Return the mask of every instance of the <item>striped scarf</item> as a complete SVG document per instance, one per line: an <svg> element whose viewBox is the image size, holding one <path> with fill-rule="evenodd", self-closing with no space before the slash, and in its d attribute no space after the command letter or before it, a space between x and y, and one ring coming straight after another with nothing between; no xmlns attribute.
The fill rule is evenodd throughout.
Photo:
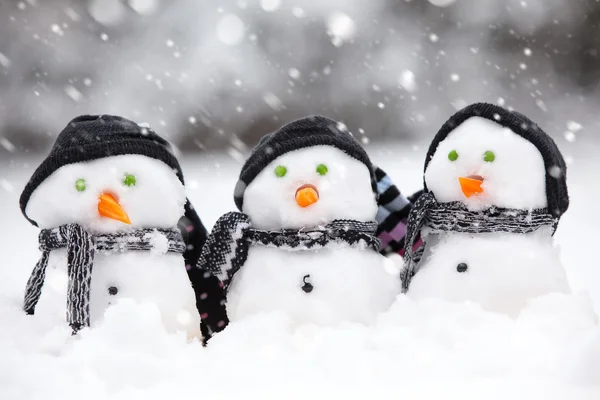
<svg viewBox="0 0 600 400"><path fill-rule="evenodd" d="M68 278L67 301L67 321L74 333L90 325L90 316L89 305L93 263L96 252L107 253L112 253L132 251L148 251L155 250L184 254L186 246L179 230L149 229L141 229L129 232L93 235L77 224L69 224L53 229L45 229L40 232L39 239L40 248L42 255L32 272L26 286L24 300L24 311L28 314L32 315L39 300L44 283L50 252L54 250L67 248L67 268ZM168 245L166 249L156 249L155 244L156 235L163 235L167 240Z"/></svg>
<svg viewBox="0 0 600 400"><path fill-rule="evenodd" d="M461 202L439 203L432 192L425 192L416 201L409 215L405 247L404 267L401 274L403 290L407 292L412 278L418 271L418 264L423 254L424 246L415 249L415 245L420 239L422 228L428 228L428 232L435 234L447 232L479 234L499 232L522 234L532 233L543 227L550 227L553 235L556 230L559 218L553 216L547 208L529 210L513 209L494 207L479 211L471 211Z"/></svg>
<svg viewBox="0 0 600 400"><path fill-rule="evenodd" d="M380 242L374 235L377 226L375 222L362 222L351 220L336 220L322 227L307 230L297 229L285 229L277 231L266 231L252 228L249 217L245 214L238 212L231 212L222 216L216 223L204 246L198 265L201 270L208 271L218 278L224 285L226 291L234 275L245 263L251 245L257 245L280 248L290 251L302 251L322 248L334 243L344 243L350 246L369 248L375 251L379 250Z"/></svg>
<svg viewBox="0 0 600 400"><path fill-rule="evenodd" d="M381 247L380 252L384 255L388 255L392 253L397 253L404 256L404 249L405 237L407 230L408 217L412 207L412 202L423 192L418 192L408 198L404 196L386 173L380 167L375 167L375 176L377 181L378 203L378 210L376 218L378 225L376 235L381 241ZM422 243L418 242L415 246L419 247Z"/></svg>

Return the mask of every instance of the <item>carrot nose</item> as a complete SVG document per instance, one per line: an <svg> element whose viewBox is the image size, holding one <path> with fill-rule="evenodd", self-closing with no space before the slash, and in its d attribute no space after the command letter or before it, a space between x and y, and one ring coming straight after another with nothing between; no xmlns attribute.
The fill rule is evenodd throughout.
<svg viewBox="0 0 600 400"><path fill-rule="evenodd" d="M116 220L122 222L126 224L132 224L127 214L119 203L114 196L108 193L104 193L99 196L98 210L99 214L104 217Z"/></svg>
<svg viewBox="0 0 600 400"><path fill-rule="evenodd" d="M467 177L459 177L458 179L463 193L465 197L469 198L475 195L480 194L484 192L484 190L481 186L484 180L484 178L480 176L476 175L471 175Z"/></svg>
<svg viewBox="0 0 600 400"><path fill-rule="evenodd" d="M299 206L303 208L307 207L315 203L319 200L319 195L317 190L315 186L311 185L304 185L297 189L295 197L296 201Z"/></svg>

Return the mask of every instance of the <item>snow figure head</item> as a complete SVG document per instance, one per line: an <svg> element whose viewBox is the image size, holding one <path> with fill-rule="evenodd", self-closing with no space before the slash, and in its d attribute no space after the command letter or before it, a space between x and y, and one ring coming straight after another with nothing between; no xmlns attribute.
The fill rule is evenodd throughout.
<svg viewBox="0 0 600 400"><path fill-rule="evenodd" d="M264 137L255 149L243 167L235 193L236 205L249 216L254 226L260 229L295 229L324 225L336 219L352 219L362 221L374 220L377 209L373 168L365 151L342 125L325 117L316 116L295 121Z"/></svg>
<svg viewBox="0 0 600 400"><path fill-rule="evenodd" d="M68 223L77 223L94 231L105 232L119 231L134 228L171 228L177 225L179 218L183 215L186 199L184 187L173 170L162 162L142 155L119 155L91 161L66 165L60 168L42 182L32 195L26 209L27 215L38 223L41 228L52 228Z"/></svg>
<svg viewBox="0 0 600 400"><path fill-rule="evenodd" d="M245 191L243 210L250 218L254 226L260 229L272 229L312 227L326 224L335 219L352 219L362 221L374 220L377 208L371 185L371 178L368 167L333 146L316 146L296 150L285 154L272 161L250 184Z"/></svg>
<svg viewBox="0 0 600 400"><path fill-rule="evenodd" d="M475 104L460 111L443 126L431 145L426 162L425 187L434 194L440 203L460 201L475 211L493 206L518 209L533 209L548 208L554 216L559 217L568 208L568 197L566 183L566 166L563 158L552 139L526 117L518 113L505 110L497 106L486 104Z"/></svg>
<svg viewBox="0 0 600 400"><path fill-rule="evenodd" d="M49 155L36 170L22 193L20 201L21 209L30 222L42 228L51 228L70 223L77 223L90 230L102 232L109 232L141 228L174 228L183 214L186 201L182 172L168 142L150 130L124 118L104 115L100 116L83 116L73 119L59 135Z"/></svg>

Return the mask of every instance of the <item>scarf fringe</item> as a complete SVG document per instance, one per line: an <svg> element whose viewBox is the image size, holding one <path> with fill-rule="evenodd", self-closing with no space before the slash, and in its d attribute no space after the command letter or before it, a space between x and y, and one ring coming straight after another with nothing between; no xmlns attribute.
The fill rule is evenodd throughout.
<svg viewBox="0 0 600 400"><path fill-rule="evenodd" d="M150 251L154 249L153 239L156 234L162 234L168 242L167 252L183 254L186 246L179 230L149 229L142 229L130 232L111 234L92 235L78 224L68 224L55 229L46 229L41 231L39 236L40 248L42 255L32 272L25 289L23 309L28 314L32 316L35 312L35 308L40 298L45 279L49 256L51 251L63 248L67 248L67 267L68 279L66 320L75 334L81 329L90 325L90 311L89 307L91 283L94 258L96 251L111 253L130 251Z"/></svg>

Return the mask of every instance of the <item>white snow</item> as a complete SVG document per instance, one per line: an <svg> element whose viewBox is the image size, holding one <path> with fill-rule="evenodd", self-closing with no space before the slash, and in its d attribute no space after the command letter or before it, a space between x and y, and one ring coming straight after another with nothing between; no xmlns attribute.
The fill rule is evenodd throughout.
<svg viewBox="0 0 600 400"><path fill-rule="evenodd" d="M425 176L428 187L440 202L462 201L471 208L480 209L492 206L523 209L543 208L547 206L545 179L546 172L542 156L533 144L497 123L478 117L472 117L451 132L446 139L440 143L429 164ZM484 193L466 199L457 178L478 175L484 178L482 186ZM492 151L495 155L494 162L484 162L485 151ZM455 162L448 159L449 153L454 150L458 153L458 158Z"/></svg>
<svg viewBox="0 0 600 400"><path fill-rule="evenodd" d="M168 333L163 326L158 308L150 303L123 300L109 309L93 330L85 330L74 338L67 327L44 315L24 316L20 308L25 281L38 258L37 229L27 223L18 210L18 191L0 196L0 303L0 399L123 400L203 397L280 399L383 398L436 399L595 400L600 398L600 330L582 288L588 290L598 310L600 306L600 274L596 258L598 214L589 212L600 194L593 172L600 167L596 154L599 143L574 142L576 162L568 173L573 206L563 218L556 236L575 295L549 295L533 301L516 318L484 311L479 306L432 299L415 301L404 295L372 325L346 324L335 327L299 326L280 313L262 314L232 324L205 348L182 333ZM198 182L198 188L188 194L208 227L222 214L235 208L232 193L241 164L221 157L193 157L182 159L187 180ZM370 155L409 193L422 185L422 168L426 144L415 151L407 145L372 148ZM2 157L0 171L8 171L17 188L22 188L40 160L36 158L18 160L14 166Z"/></svg>
<svg viewBox="0 0 600 400"><path fill-rule="evenodd" d="M400 86L408 92L410 93L414 92L416 88L415 75L412 71L408 70L404 70L401 74L399 79L398 80Z"/></svg>
<svg viewBox="0 0 600 400"><path fill-rule="evenodd" d="M69 98L70 97L74 102L78 102L82 100L83 96L83 95L78 89L71 85L67 85L66 87L65 85L65 92Z"/></svg>
<svg viewBox="0 0 600 400"><path fill-rule="evenodd" d="M567 277L559 258L559 251L553 245L549 230L545 229L532 234L524 235L500 233L475 235L463 234L450 234L430 235L425 238L427 245L421 266L411 282L407 295L414 299L436 298L461 302L473 302L488 310L515 316L534 298L554 293L570 293ZM461 273L457 271L457 265L464 262L468 267L467 271Z"/></svg>
<svg viewBox="0 0 600 400"><path fill-rule="evenodd" d="M266 104L274 110L278 111L282 109L283 105L283 104L280 98L275 94L271 92L268 92L263 94L263 99Z"/></svg>
<svg viewBox="0 0 600 400"><path fill-rule="evenodd" d="M90 295L90 312L92 328L102 323L105 311L124 299L139 302L150 302L157 311L166 331L171 332L183 331L192 336L199 336L199 318L195 305L195 297L188 278L183 257L179 254L151 251L147 252L106 253L100 252L95 253ZM46 274L48 284L43 287L42 294L36 309L36 314L44 328L49 329L56 327L68 326L65 319L67 292L67 266L66 251L51 251ZM109 292L110 287L116 287L118 292L112 296ZM182 317L182 313L187 314L188 318Z"/></svg>
<svg viewBox="0 0 600 400"><path fill-rule="evenodd" d="M259 246L252 246L245 264L234 277L228 297L227 305L230 321L237 321L265 312L278 311L285 313L292 323L298 326L308 323L313 323L322 326L335 326L344 322L353 322L367 324L373 323L381 312L387 311L400 291L399 271L393 267L394 274L387 271L384 264L393 263L377 253L365 249L353 248L341 244L333 249L317 249L313 251L290 251L283 249ZM314 286L312 291L306 294L301 287L307 282Z"/></svg>
<svg viewBox="0 0 600 400"><path fill-rule="evenodd" d="M156 10L158 6L158 0L127 0L132 9L141 15L149 15L153 14Z"/></svg>
<svg viewBox="0 0 600 400"><path fill-rule="evenodd" d="M127 10L124 4L119 0L93 0L89 3L88 10L91 16L98 22L104 25L110 26L111 25L115 25L122 21L125 17Z"/></svg>
<svg viewBox="0 0 600 400"><path fill-rule="evenodd" d="M220 41L227 45L235 45L241 42L244 36L245 31L245 27L244 23L237 15L233 14L226 14L219 19L217 23L216 30L217 36Z"/></svg>
<svg viewBox="0 0 600 400"><path fill-rule="evenodd" d="M243 210L250 218L255 228L262 229L271 229L313 227L326 224L335 219L354 219L360 221L373 221L377 210L374 194L371 188L369 171L365 165L332 146L315 146L286 153L276 159L266 166L248 186L244 194ZM320 198L316 203L304 208L298 206L295 196L298 189L305 184L315 185ZM287 168L287 174L282 177L275 176L275 168L280 165ZM319 175L316 170L319 164L325 164L328 170L326 175Z"/></svg>
<svg viewBox="0 0 600 400"><path fill-rule="evenodd" d="M0 146L1 146L7 151L10 153L13 153L16 149L16 148L7 138L1 137L0 138Z"/></svg>
<svg viewBox="0 0 600 400"><path fill-rule="evenodd" d="M153 233L149 234L149 241L154 248L150 251L156 255L163 255L167 253L169 248L169 242L166 236L158 231L154 231Z"/></svg>
<svg viewBox="0 0 600 400"><path fill-rule="evenodd" d="M447 7L453 4L456 0L428 0L430 3L436 6L441 7Z"/></svg>
<svg viewBox="0 0 600 400"><path fill-rule="evenodd" d="M9 68L11 64L11 60L7 57L4 54L0 53L0 65L4 67L5 68Z"/></svg>
<svg viewBox="0 0 600 400"><path fill-rule="evenodd" d="M350 16L340 11L336 11L329 16L327 20L327 32L332 38L333 44L339 47L344 42L350 41L354 36L356 32L356 27L354 22Z"/></svg>
<svg viewBox="0 0 600 400"><path fill-rule="evenodd" d="M281 4L281 0L260 0L260 5L263 10L267 12L273 12L280 8Z"/></svg>
<svg viewBox="0 0 600 400"><path fill-rule="evenodd" d="M108 232L126 230L132 228L170 228L175 226L183 211L186 197L184 188L170 167L160 161L139 155L122 155L92 161L85 163L69 164L58 169L35 190L28 204L27 214L43 228L53 228L70 222L77 221L95 231ZM112 193L131 219L131 225L100 216L98 212L98 197L103 193ZM126 174L134 175L136 179L136 186L128 187L122 183ZM83 193L76 190L75 184L78 179L85 179L86 189ZM172 193L166 197L164 193Z"/></svg>

